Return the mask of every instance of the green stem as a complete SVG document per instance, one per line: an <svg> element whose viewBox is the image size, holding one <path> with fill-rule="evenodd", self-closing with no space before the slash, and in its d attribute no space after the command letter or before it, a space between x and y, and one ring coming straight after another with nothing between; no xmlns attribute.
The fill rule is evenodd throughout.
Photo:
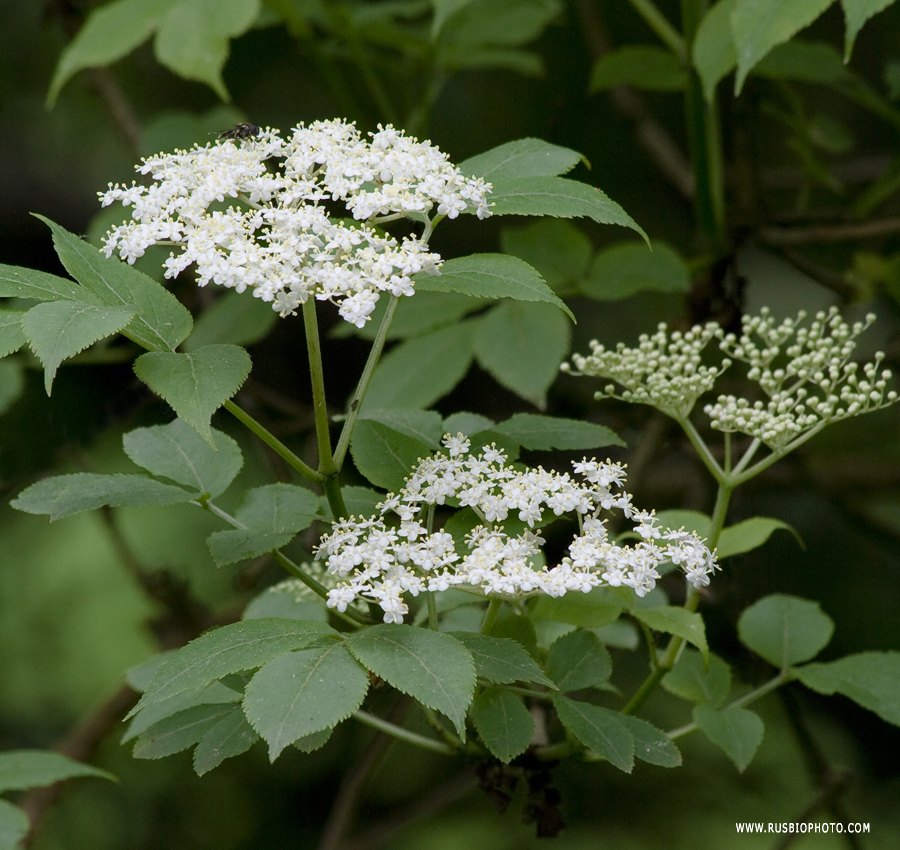
<svg viewBox="0 0 900 850"><path fill-rule="evenodd" d="M681 35L650 0L630 0L632 6L663 43L671 49L682 62L687 62L688 54L685 40Z"/></svg>
<svg viewBox="0 0 900 850"><path fill-rule="evenodd" d="M413 745L439 753L449 755L457 754L457 749L445 743L418 734L384 720L376 716L357 709L352 715L357 720L397 739Z"/></svg>
<svg viewBox="0 0 900 850"><path fill-rule="evenodd" d="M495 598L490 600L489 606L485 614L480 630L481 633L486 635L489 634L495 622L500 610L502 603L500 599Z"/></svg>
<svg viewBox="0 0 900 850"><path fill-rule="evenodd" d="M436 631L438 630L439 625L434 592L426 592L426 599L429 623L429 629Z"/></svg>
<svg viewBox="0 0 900 850"><path fill-rule="evenodd" d="M687 418L679 418L676 420L683 430L702 461L710 473L718 483L722 483L726 477L724 471L712 454L709 448L691 421Z"/></svg>
<svg viewBox="0 0 900 850"><path fill-rule="evenodd" d="M319 456L319 472L328 477L336 471L332 457L329 433L329 427L320 341L316 316L315 299L307 299L302 308L311 380L315 423Z"/></svg>

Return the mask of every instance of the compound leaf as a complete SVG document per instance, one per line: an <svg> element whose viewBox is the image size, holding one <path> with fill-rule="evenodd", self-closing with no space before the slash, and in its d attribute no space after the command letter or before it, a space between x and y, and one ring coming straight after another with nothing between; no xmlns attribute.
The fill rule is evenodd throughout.
<svg viewBox="0 0 900 850"><path fill-rule="evenodd" d="M471 708L473 724L483 742L490 752L502 762L507 763L526 750L531 742L534 732L534 722L530 713L519 698L507 690L496 688L486 688L474 700Z"/></svg>

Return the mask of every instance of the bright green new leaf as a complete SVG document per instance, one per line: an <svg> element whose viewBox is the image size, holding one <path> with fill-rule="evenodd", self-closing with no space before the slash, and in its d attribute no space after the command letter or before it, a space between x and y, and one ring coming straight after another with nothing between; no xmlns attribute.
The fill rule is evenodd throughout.
<svg viewBox="0 0 900 850"><path fill-rule="evenodd" d="M846 22L845 61L849 61L856 38L863 25L872 17L892 4L895 0L841 0Z"/></svg>
<svg viewBox="0 0 900 850"><path fill-rule="evenodd" d="M502 762L507 763L526 750L531 742L534 732L534 721L530 713L519 698L507 690L496 688L487 688L474 699L471 710L473 723L482 741L491 753Z"/></svg>
<svg viewBox="0 0 900 850"><path fill-rule="evenodd" d="M705 662L709 659L709 652L705 634L705 626L702 618L698 613L689 611L683 608L671 606L661 606L650 608L634 608L631 612L632 616L642 622L652 630L672 634L685 640L699 649Z"/></svg>
<svg viewBox="0 0 900 850"><path fill-rule="evenodd" d="M28 833L30 826L29 818L25 811L5 800L0 799L0 850L19 850L23 846L19 843Z"/></svg>
<svg viewBox="0 0 900 850"><path fill-rule="evenodd" d="M546 670L550 678L554 680L561 692L568 692L601 685L608 680L612 672L612 662L609 652L592 631L576 630L559 637L550 647L547 656Z"/></svg>
<svg viewBox="0 0 900 850"><path fill-rule="evenodd" d="M0 314L0 359L18 350L26 341L21 320L27 311L21 310L1 309Z"/></svg>
<svg viewBox="0 0 900 850"><path fill-rule="evenodd" d="M211 415L237 392L249 373L251 366L250 357L244 349L231 345L209 345L188 353L150 352L140 356L134 364L134 371L152 390L170 404L180 418L193 427L210 445L214 445L210 424Z"/></svg>
<svg viewBox="0 0 900 850"><path fill-rule="evenodd" d="M674 742L663 731L644 720L636 717L625 715L620 715L621 720L632 737L634 742L634 754L636 758L648 763L664 767L676 767L682 764L681 754Z"/></svg>
<svg viewBox="0 0 900 850"><path fill-rule="evenodd" d="M515 640L485 635L475 632L448 632L469 650L475 664L476 675L495 684L510 684L516 682L535 682L555 690L556 686L552 680L547 677L524 647Z"/></svg>
<svg viewBox="0 0 900 850"><path fill-rule="evenodd" d="M595 62L590 78L589 89L591 93L622 85L632 86L639 89L666 91L679 91L684 89L688 79L686 71L676 55L668 49L649 45L632 45L609 51Z"/></svg>
<svg viewBox="0 0 900 850"><path fill-rule="evenodd" d="M488 182L526 177L537 177L558 176L568 172L581 161L586 161L582 155L573 150L551 144L539 139L525 138L504 144L464 161L458 167L463 174L483 178Z"/></svg>
<svg viewBox="0 0 900 850"><path fill-rule="evenodd" d="M348 643L351 652L369 670L402 692L428 707L440 711L450 719L461 738L465 738L465 714L472 699L475 682L475 666L471 655L459 641L447 634L400 624L380 624L350 635Z"/></svg>
<svg viewBox="0 0 900 850"><path fill-rule="evenodd" d="M396 491L402 488L405 479L418 460L431 454L431 447L413 438L400 433L380 423L367 420L358 420L351 443L351 453L357 469L374 485L392 491Z"/></svg>
<svg viewBox="0 0 900 850"><path fill-rule="evenodd" d="M900 727L900 652L876 652L872 651L847 656L831 662L808 664L796 670L797 677L804 685L822 694L841 693L865 708L874 712L887 722Z"/></svg>
<svg viewBox="0 0 900 850"><path fill-rule="evenodd" d="M698 652L689 649L682 653L675 665L662 679L661 685L671 693L683 699L697 703L706 703L715 708L722 707L729 695L732 683L730 667L717 655L711 654L707 664Z"/></svg>
<svg viewBox="0 0 900 850"><path fill-rule="evenodd" d="M607 759L611 764L627 773L631 773L634 764L635 746L633 737L620 713L584 702L573 700L561 695L554 695L553 701L561 722L585 747Z"/></svg>
<svg viewBox="0 0 900 850"><path fill-rule="evenodd" d="M75 473L51 477L31 485L10 502L13 507L24 512L35 514L48 514L51 521L79 512L94 510L102 506L118 507L131 506L168 505L190 501L195 495L182 488L160 482L141 474L113 474Z"/></svg>
<svg viewBox="0 0 900 850"><path fill-rule="evenodd" d="M494 299L505 298L526 302L543 302L555 305L575 321L573 314L545 283L536 269L516 257L503 254L475 254L450 260L442 266L440 275L428 275L421 273L415 276L417 288L426 291L454 292L477 297Z"/></svg>
<svg viewBox="0 0 900 850"><path fill-rule="evenodd" d="M200 437L196 430L180 419L176 419L166 425L139 428L123 435L123 447L126 454L136 464L156 476L167 478L189 488L197 493L215 497L226 489L240 470L244 460L237 444L230 436L214 429L210 432L214 441L212 445Z"/></svg>
<svg viewBox="0 0 900 850"><path fill-rule="evenodd" d="M561 177L523 177L514 179L497 180L490 198L493 203L492 212L497 215L507 215L511 214L540 216L547 215L564 218L587 217L601 224L615 224L630 228L640 233L649 244L649 240L643 230L624 210L621 206L606 196L601 190L583 183Z"/></svg>
<svg viewBox="0 0 900 850"><path fill-rule="evenodd" d="M16 297L44 301L69 300L93 303L90 293L84 292L82 287L70 280L36 270L0 264L0 297Z"/></svg>
<svg viewBox="0 0 900 850"><path fill-rule="evenodd" d="M620 600L610 594L607 588L597 587L587 593L571 592L559 597L539 596L533 605L532 614L535 619L546 619L585 628L600 628L617 621L624 607Z"/></svg>
<svg viewBox="0 0 900 850"><path fill-rule="evenodd" d="M834 631L834 622L816 602L785 594L772 594L756 602L744 611L738 621L738 636L746 646L776 667L782 669L810 660L828 644Z"/></svg>
<svg viewBox="0 0 900 850"><path fill-rule="evenodd" d="M200 314L189 337L183 343L181 347L183 351L190 352L209 344L225 343L246 346L262 339L271 329L279 317L270 303L231 291L223 294L210 306Z"/></svg>
<svg viewBox="0 0 900 850"><path fill-rule="evenodd" d="M45 376L45 391L50 395L56 372L62 361L74 356L99 340L117 333L127 325L134 315L134 311L127 307L102 307L81 302L65 301L37 304L21 318L21 327L29 346L44 366Z"/></svg>
<svg viewBox="0 0 900 850"><path fill-rule="evenodd" d="M553 307L545 304L508 301L494 306L484 317L475 340L475 354L479 365L503 386L542 409L546 406L546 392L559 375L559 367L570 348L570 324L566 317Z"/></svg>
<svg viewBox="0 0 900 850"><path fill-rule="evenodd" d="M377 422L390 428L395 431L426 445L433 450L437 450L440 446L440 442L443 435L441 415L437 412L410 408L399 408L376 410L367 408L361 419Z"/></svg>
<svg viewBox="0 0 900 850"><path fill-rule="evenodd" d="M736 67L737 59L731 28L731 16L736 6L742 0L721 0L710 7L699 26L692 45L692 62L701 81L706 100L712 101L717 83L732 70Z"/></svg>
<svg viewBox="0 0 900 850"><path fill-rule="evenodd" d="M266 664L251 680L245 691L244 711L253 728L268 743L270 760L274 761L286 747L301 738L333 727L344 720L361 705L368 689L369 680L366 671L351 655L341 642L330 645L284 653Z"/></svg>
<svg viewBox="0 0 900 850"><path fill-rule="evenodd" d="M565 219L540 218L519 227L505 227L501 234L501 246L504 252L520 258L535 268L552 289L558 293L573 287L574 283L582 278L586 272L593 250L590 240L573 222Z"/></svg>
<svg viewBox="0 0 900 850"><path fill-rule="evenodd" d="M731 28L737 55L737 73L735 85L735 95L739 94L749 73L774 47L787 41L799 31L813 22L832 4L833 0L739 0L730 16Z"/></svg>
<svg viewBox="0 0 900 850"><path fill-rule="evenodd" d="M615 301L630 297L640 292L685 293L691 288L691 278L688 268L677 252L664 243L654 241L652 252L646 244L639 242L627 242L605 249L598 254L580 287L583 294L600 301Z"/></svg>
<svg viewBox="0 0 900 850"><path fill-rule="evenodd" d="M234 707L230 704L203 704L185 710L165 718L152 725L138 737L133 749L133 757L145 759L157 759L180 752L198 743L204 735L217 725L220 720L233 713Z"/></svg>
<svg viewBox="0 0 900 850"><path fill-rule="evenodd" d="M193 764L196 774L202 776L216 767L225 759L239 755L248 750L259 737L247 720L240 705L231 705L221 719L201 737L194 751Z"/></svg>
<svg viewBox="0 0 900 850"><path fill-rule="evenodd" d="M139 702L128 716L133 715L142 709L185 691L201 688L227 675L257 668L283 653L304 647L336 633L324 623L272 618L251 620L232 624L210 631L173 653L159 669Z"/></svg>
<svg viewBox="0 0 900 850"><path fill-rule="evenodd" d="M762 740L764 732L764 724L758 715L744 708L732 707L719 710L705 704L694 706L693 715L698 726L711 741L722 749L741 772L748 766L755 754Z"/></svg>
<svg viewBox="0 0 900 850"><path fill-rule="evenodd" d="M45 786L67 779L81 777L95 777L116 781L112 774L94 767L74 761L60 754L51 751L22 749L8 751L0 753L0 794Z"/></svg>
<svg viewBox="0 0 900 850"><path fill-rule="evenodd" d="M492 430L508 435L514 439L524 448L531 450L588 450L611 445L625 446L625 443L613 432L604 426L586 421L524 413L519 413L502 422L492 426Z"/></svg>
<svg viewBox="0 0 900 850"><path fill-rule="evenodd" d="M774 531L781 529L791 532L802 547L803 543L798 532L789 525L777 519L762 517L754 517L724 529L721 533L717 547L717 554L720 559L750 551L764 544Z"/></svg>
<svg viewBox="0 0 900 850"><path fill-rule="evenodd" d="M256 529L229 529L213 532L207 539L207 546L216 566L220 567L257 557L285 546L296 536L292 533L263 532Z"/></svg>

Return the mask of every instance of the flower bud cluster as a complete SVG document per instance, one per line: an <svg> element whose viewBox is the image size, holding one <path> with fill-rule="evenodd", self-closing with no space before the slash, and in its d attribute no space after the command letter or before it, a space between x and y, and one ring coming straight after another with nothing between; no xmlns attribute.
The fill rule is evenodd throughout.
<svg viewBox="0 0 900 850"><path fill-rule="evenodd" d="M675 563L696 588L708 584L710 574L717 568L715 558L696 533L662 528L653 513L634 510L630 495L620 489L625 477L622 465L586 459L573 465L579 479L563 473L514 468L494 445L484 446L479 454L469 453L469 441L462 435L444 437L445 452L420 461L399 493L391 494L380 504L381 516L341 520L321 539L316 555L341 582L329 592L328 605L342 612L358 598L379 604L386 622L402 622L408 610L404 596L457 588L493 598L515 599L541 594L557 597L571 591L586 591L602 585L631 587L641 597L654 587L662 564ZM580 528L559 565L545 566L540 548L544 541L533 529L543 523L547 511L554 516L575 513ZM430 530L430 507L449 501L472 508L482 521L459 541L446 531ZM616 508L635 521L637 542L627 547L610 539L600 511ZM518 534L501 525L509 516L528 525Z"/></svg>
<svg viewBox="0 0 900 850"><path fill-rule="evenodd" d="M630 349L620 342L613 351L594 340L590 342L591 354L587 356L572 354L575 370L566 362L561 369L572 374L612 379L622 386L620 390L613 384L606 385L595 397L615 397L631 403L647 404L676 419L686 420L700 396L711 389L717 378L731 363L727 360L716 366L702 366L703 352L710 340L721 336L721 328L715 323L695 326L685 333L678 331L669 332L666 323L661 323L653 335L641 335L638 346Z"/></svg>
<svg viewBox="0 0 900 850"><path fill-rule="evenodd" d="M341 317L359 327L365 326L381 294L413 295L412 275L422 271L438 273L442 260L421 238L405 237L401 241L363 222L376 224L411 215L426 224L427 234L438 216L454 218L462 211L473 210L480 219L491 215L487 197L491 187L481 179L467 178L430 142L421 143L388 125L365 139L354 125L335 120L298 126L286 141L269 128L247 138L229 139L145 159L136 171L153 179L149 185L113 186L100 195L103 206L118 202L133 208L131 221L112 229L104 241L107 257L116 252L131 264L154 243L179 246L165 262L165 276L172 279L193 263L201 286L211 282L242 292L249 289L285 317L312 297L338 304ZM334 218L328 203L340 203L351 221Z"/></svg>

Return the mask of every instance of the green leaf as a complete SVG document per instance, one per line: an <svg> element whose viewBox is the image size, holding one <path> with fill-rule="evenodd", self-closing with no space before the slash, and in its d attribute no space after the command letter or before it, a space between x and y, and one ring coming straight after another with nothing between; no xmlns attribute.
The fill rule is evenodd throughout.
<svg viewBox="0 0 900 850"><path fill-rule="evenodd" d="M372 516L377 512L376 505L384 499L385 494L370 488L358 486L342 487L342 496L349 516ZM319 503L319 516L328 522L334 520L327 498L322 496Z"/></svg>
<svg viewBox="0 0 900 850"><path fill-rule="evenodd" d="M457 45L464 54L485 44L513 46L525 45L536 39L550 22L562 12L559 0L490 0L486 2L467 4L446 23L445 39Z"/></svg>
<svg viewBox="0 0 900 850"><path fill-rule="evenodd" d="M849 61L856 38L863 25L874 15L890 6L895 0L841 0L846 22L846 35L844 61Z"/></svg>
<svg viewBox="0 0 900 850"><path fill-rule="evenodd" d="M22 363L17 360L3 358L0 362L0 415L6 412L22 394L25 384L23 373L24 369Z"/></svg>
<svg viewBox="0 0 900 850"><path fill-rule="evenodd" d="M580 701L576 701L560 695L554 695L553 700L560 721L585 747L607 759L613 765L627 773L632 772L635 753L634 740L620 713Z"/></svg>
<svg viewBox="0 0 900 850"><path fill-rule="evenodd" d="M662 606L650 608L635 608L631 610L631 615L653 630L672 634L685 640L698 648L706 662L709 656L709 652L705 634L705 626L702 618L698 613L688 611L683 608L671 606Z"/></svg>
<svg viewBox="0 0 900 850"><path fill-rule="evenodd" d="M431 447L413 438L400 433L380 423L367 420L358 420L351 443L351 453L355 464L360 473L374 485L392 491L401 490L406 477L418 460L431 454Z"/></svg>
<svg viewBox="0 0 900 850"><path fill-rule="evenodd" d="M24 512L35 514L49 514L51 521L79 512L93 510L105 506L116 507L131 506L168 505L190 501L195 496L182 488L156 481L144 475L79 473L74 473L47 478L28 487L10 503L13 507Z"/></svg>
<svg viewBox="0 0 900 850"><path fill-rule="evenodd" d="M23 846L19 843L28 833L30 826L29 818L25 811L5 800L0 799L0 850L19 850Z"/></svg>
<svg viewBox="0 0 900 850"><path fill-rule="evenodd" d="M736 6L742 0L721 0L710 7L698 27L691 50L693 64L701 81L705 97L708 101L712 102L717 83L737 66L737 55L731 29L731 16Z"/></svg>
<svg viewBox="0 0 900 850"><path fill-rule="evenodd" d="M613 432L604 426L584 421L526 413L518 413L491 428L514 439L523 447L532 450L587 450L610 445L625 446L624 442Z"/></svg>
<svg viewBox="0 0 900 850"><path fill-rule="evenodd" d="M546 676L521 643L509 638L502 638L485 635L475 632L448 632L464 645L471 655L475 664L476 675L495 684L510 684L516 682L535 682L556 690L554 682Z"/></svg>
<svg viewBox="0 0 900 850"><path fill-rule="evenodd" d="M608 52L595 62L591 75L589 89L591 93L622 85L627 85L646 90L671 91L679 91L685 88L688 78L684 67L675 54L665 48L647 45L631 45Z"/></svg>
<svg viewBox="0 0 900 850"><path fill-rule="evenodd" d="M288 580L268 588L254 598L247 606L242 615L242 619L257 619L269 617L288 618L302 620L314 620L327 622L328 614L323 600L317 596L298 579L288 579Z"/></svg>
<svg viewBox="0 0 900 850"><path fill-rule="evenodd" d="M351 652L368 669L394 687L428 707L440 711L450 719L461 738L465 739L465 720L466 710L472 699L475 682L475 668L471 654L459 641L447 634L400 624L379 624L350 635L348 643Z"/></svg>
<svg viewBox="0 0 900 850"><path fill-rule="evenodd" d="M333 732L333 728L328 728L318 732L303 736L292 743L293 748L305 753L310 753L323 747L329 740Z"/></svg>
<svg viewBox="0 0 900 850"><path fill-rule="evenodd" d="M832 85L847 83L853 80L853 75L844 64L838 51L829 44L819 42L811 43L794 39L773 49L754 69L754 74L768 79L787 80Z"/></svg>
<svg viewBox="0 0 900 850"><path fill-rule="evenodd" d="M379 423L388 427L427 446L432 450L440 449L440 442L443 435L441 415L435 411L406 408L393 408L395 409L378 410L368 409L359 418Z"/></svg>
<svg viewBox="0 0 900 850"><path fill-rule="evenodd" d="M18 350L26 341L21 320L27 311L21 310L0 309L0 359Z"/></svg>
<svg viewBox="0 0 900 850"><path fill-rule="evenodd" d="M148 688L129 716L182 692L203 687L227 675L257 668L283 653L304 647L324 637L337 635L330 627L320 622L270 618L245 621L224 626L206 633L172 654L158 670Z"/></svg>
<svg viewBox="0 0 900 850"><path fill-rule="evenodd" d="M619 617L624 607L620 600L610 594L606 587L596 587L587 593L577 592L570 592L560 597L539 596L531 609L533 619L546 619L585 628L601 628L615 622Z"/></svg>
<svg viewBox="0 0 900 850"><path fill-rule="evenodd" d="M576 630L559 637L549 648L546 667L547 672L563 693L601 685L608 680L612 672L612 662L608 651L592 631Z"/></svg>
<svg viewBox="0 0 900 850"><path fill-rule="evenodd" d="M523 177L495 182L491 198L493 203L492 212L497 215L548 215L562 218L587 217L601 224L616 224L633 229L647 239L646 234L620 205L610 199L599 189L580 182L560 177Z"/></svg>
<svg viewBox="0 0 900 850"><path fill-rule="evenodd" d="M708 538L711 526L711 520L709 516L697 511L689 510L672 509L657 512L657 518L662 526L674 530L684 529L688 531L694 531L702 538Z"/></svg>
<svg viewBox="0 0 900 850"><path fill-rule="evenodd" d="M682 653L675 665L662 679L661 685L671 693L683 699L697 703L706 703L715 708L721 707L725 702L731 690L731 672L729 666L715 654L710 654L708 665L697 651L688 650Z"/></svg>
<svg viewBox="0 0 900 850"><path fill-rule="evenodd" d="M443 26L446 22L454 13L473 2L473 0L433 0L434 14L431 29L431 37L432 41L436 40Z"/></svg>
<svg viewBox="0 0 900 850"><path fill-rule="evenodd" d="M681 754L674 742L664 732L643 719L626 715L619 715L621 719L634 741L634 754L636 758L648 763L664 767L676 767L682 764Z"/></svg>
<svg viewBox="0 0 900 850"><path fill-rule="evenodd" d="M512 256L501 254L474 254L470 256L449 260L442 266L440 275L416 275L417 288L428 291L454 292L477 297L497 299L506 298L526 302L542 302L552 304L562 310L574 321L573 314L545 283L538 272L524 261Z"/></svg>
<svg viewBox="0 0 900 850"><path fill-rule="evenodd" d="M748 647L780 670L811 659L828 644L833 633L834 621L822 611L818 603L790 595L772 594L753 604L742 613L738 621L738 637Z"/></svg>
<svg viewBox="0 0 900 850"><path fill-rule="evenodd" d="M222 404L233 396L244 382L251 368L250 357L244 349L231 345L209 345L190 353L149 352L140 356L134 364L134 371L153 391L171 405L178 416L194 428L210 445L214 445L210 425L211 416Z"/></svg>
<svg viewBox="0 0 900 850"><path fill-rule="evenodd" d="M612 301L624 299L644 291L651 291L667 293L685 293L690 289L691 281L689 270L677 252L663 242L654 242L652 251L646 244L638 242L628 242L600 251L581 285L581 291L586 295L597 300Z"/></svg>
<svg viewBox="0 0 900 850"><path fill-rule="evenodd" d="M0 794L12 791L20 791L49 785L59 781L80 777L95 777L116 781L112 774L94 767L74 761L58 753L42 750L22 750L7 751L0 753Z"/></svg>
<svg viewBox="0 0 900 850"><path fill-rule="evenodd" d="M711 741L722 749L741 772L748 766L755 754L762 740L764 732L764 724L758 715L744 708L732 707L719 710L704 704L694 706L693 717L698 726Z"/></svg>
<svg viewBox="0 0 900 850"><path fill-rule="evenodd" d="M539 139L525 138L504 144L464 161L458 167L463 174L483 178L487 181L506 180L524 177L538 177L557 176L568 172L581 161L587 162L582 155L573 150L551 144Z"/></svg>
<svg viewBox="0 0 900 850"><path fill-rule="evenodd" d="M0 297L14 297L45 301L67 300L92 302L90 293L84 292L82 287L67 279L36 270L0 264Z"/></svg>
<svg viewBox="0 0 900 850"><path fill-rule="evenodd" d="M570 347L570 326L566 317L549 305L517 302L505 302L493 307L484 317L475 340L475 352L479 365L503 386L542 409L546 406L546 391L559 375L559 367Z"/></svg>
<svg viewBox="0 0 900 850"><path fill-rule="evenodd" d="M156 476L164 477L183 485L198 493L215 497L226 489L240 470L244 460L237 443L230 437L214 428L211 432L213 442L212 446L198 435L197 431L179 418L166 425L139 428L125 434L123 438L124 451L134 463Z"/></svg>
<svg viewBox="0 0 900 850"><path fill-rule="evenodd" d="M724 529L721 533L717 547L717 554L720 559L750 551L764 544L774 531L781 529L788 531L794 535L800 545L804 548L802 539L797 531L788 524L776 519L763 517L754 517Z"/></svg>
<svg viewBox="0 0 900 850"><path fill-rule="evenodd" d="M582 278L586 271L593 251L589 238L571 221L564 219L541 218L520 227L505 227L501 233L501 245L504 252L520 258L536 269L547 283L558 293Z"/></svg>
<svg viewBox="0 0 900 850"><path fill-rule="evenodd" d="M248 750L259 737L247 720L240 705L231 705L221 719L201 737L194 751L193 763L194 769L198 776L202 776L216 767L225 759L239 755Z"/></svg>
<svg viewBox="0 0 900 850"><path fill-rule="evenodd" d="M234 292L226 292L221 296L199 316L189 337L185 339L181 347L183 351L190 352L207 345L224 343L246 346L258 341L267 335L279 317L272 307L271 303Z"/></svg>
<svg viewBox="0 0 900 850"><path fill-rule="evenodd" d="M114 307L128 307L138 314L123 330L123 334L145 348L155 351L173 351L190 333L193 323L190 313L173 295L151 278L115 258L107 258L93 246L46 218L37 216L49 226L52 232L54 245L61 261L69 273L102 304ZM92 301L89 297L81 301Z"/></svg>
<svg viewBox="0 0 900 850"><path fill-rule="evenodd" d="M812 23L832 4L832 0L747 0L739 0L731 15L731 29L737 56L737 74L734 94L739 94L747 76L757 63L776 46L791 39L798 31Z"/></svg>
<svg viewBox="0 0 900 850"><path fill-rule="evenodd" d="M221 720L233 711L233 705L219 703L198 705L165 718L152 725L138 737L133 749L133 757L145 759L157 759L180 752L194 745Z"/></svg>
<svg viewBox="0 0 900 850"><path fill-rule="evenodd" d="M103 307L81 302L59 301L36 305L21 318L21 328L29 345L44 367L45 373L45 391L50 395L55 375L60 363L84 350L97 341L120 331L126 326L134 315L134 311L126 307Z"/></svg>
<svg viewBox="0 0 900 850"><path fill-rule="evenodd" d="M345 719L361 705L368 689L367 673L340 642L325 646L284 653L266 664L251 680L246 689L243 709L254 730L268 743L270 760L274 761L287 746L305 736L333 727Z"/></svg>
<svg viewBox="0 0 900 850"><path fill-rule="evenodd" d="M494 425L493 421L482 415L462 411L454 413L449 416L444 420L442 428L442 433L449 433L454 436L458 433L462 433L465 435L475 434L481 431L491 429Z"/></svg>
<svg viewBox="0 0 900 850"><path fill-rule="evenodd" d="M530 713L519 698L507 690L495 688L487 688L474 699L472 706L472 718L474 726L482 741L491 753L502 762L507 763L526 750L531 742L534 732L534 722Z"/></svg>
<svg viewBox="0 0 900 850"><path fill-rule="evenodd" d="M264 532L254 529L231 529L214 532L207 538L207 547L217 567L221 567L244 560L255 558L285 546L295 537L293 533Z"/></svg>
<svg viewBox="0 0 900 850"><path fill-rule="evenodd" d="M883 720L900 727L900 652L872 652L850 655L831 662L808 664L796 670L797 677L803 684L819 693L826 694L840 693L879 715Z"/></svg>

